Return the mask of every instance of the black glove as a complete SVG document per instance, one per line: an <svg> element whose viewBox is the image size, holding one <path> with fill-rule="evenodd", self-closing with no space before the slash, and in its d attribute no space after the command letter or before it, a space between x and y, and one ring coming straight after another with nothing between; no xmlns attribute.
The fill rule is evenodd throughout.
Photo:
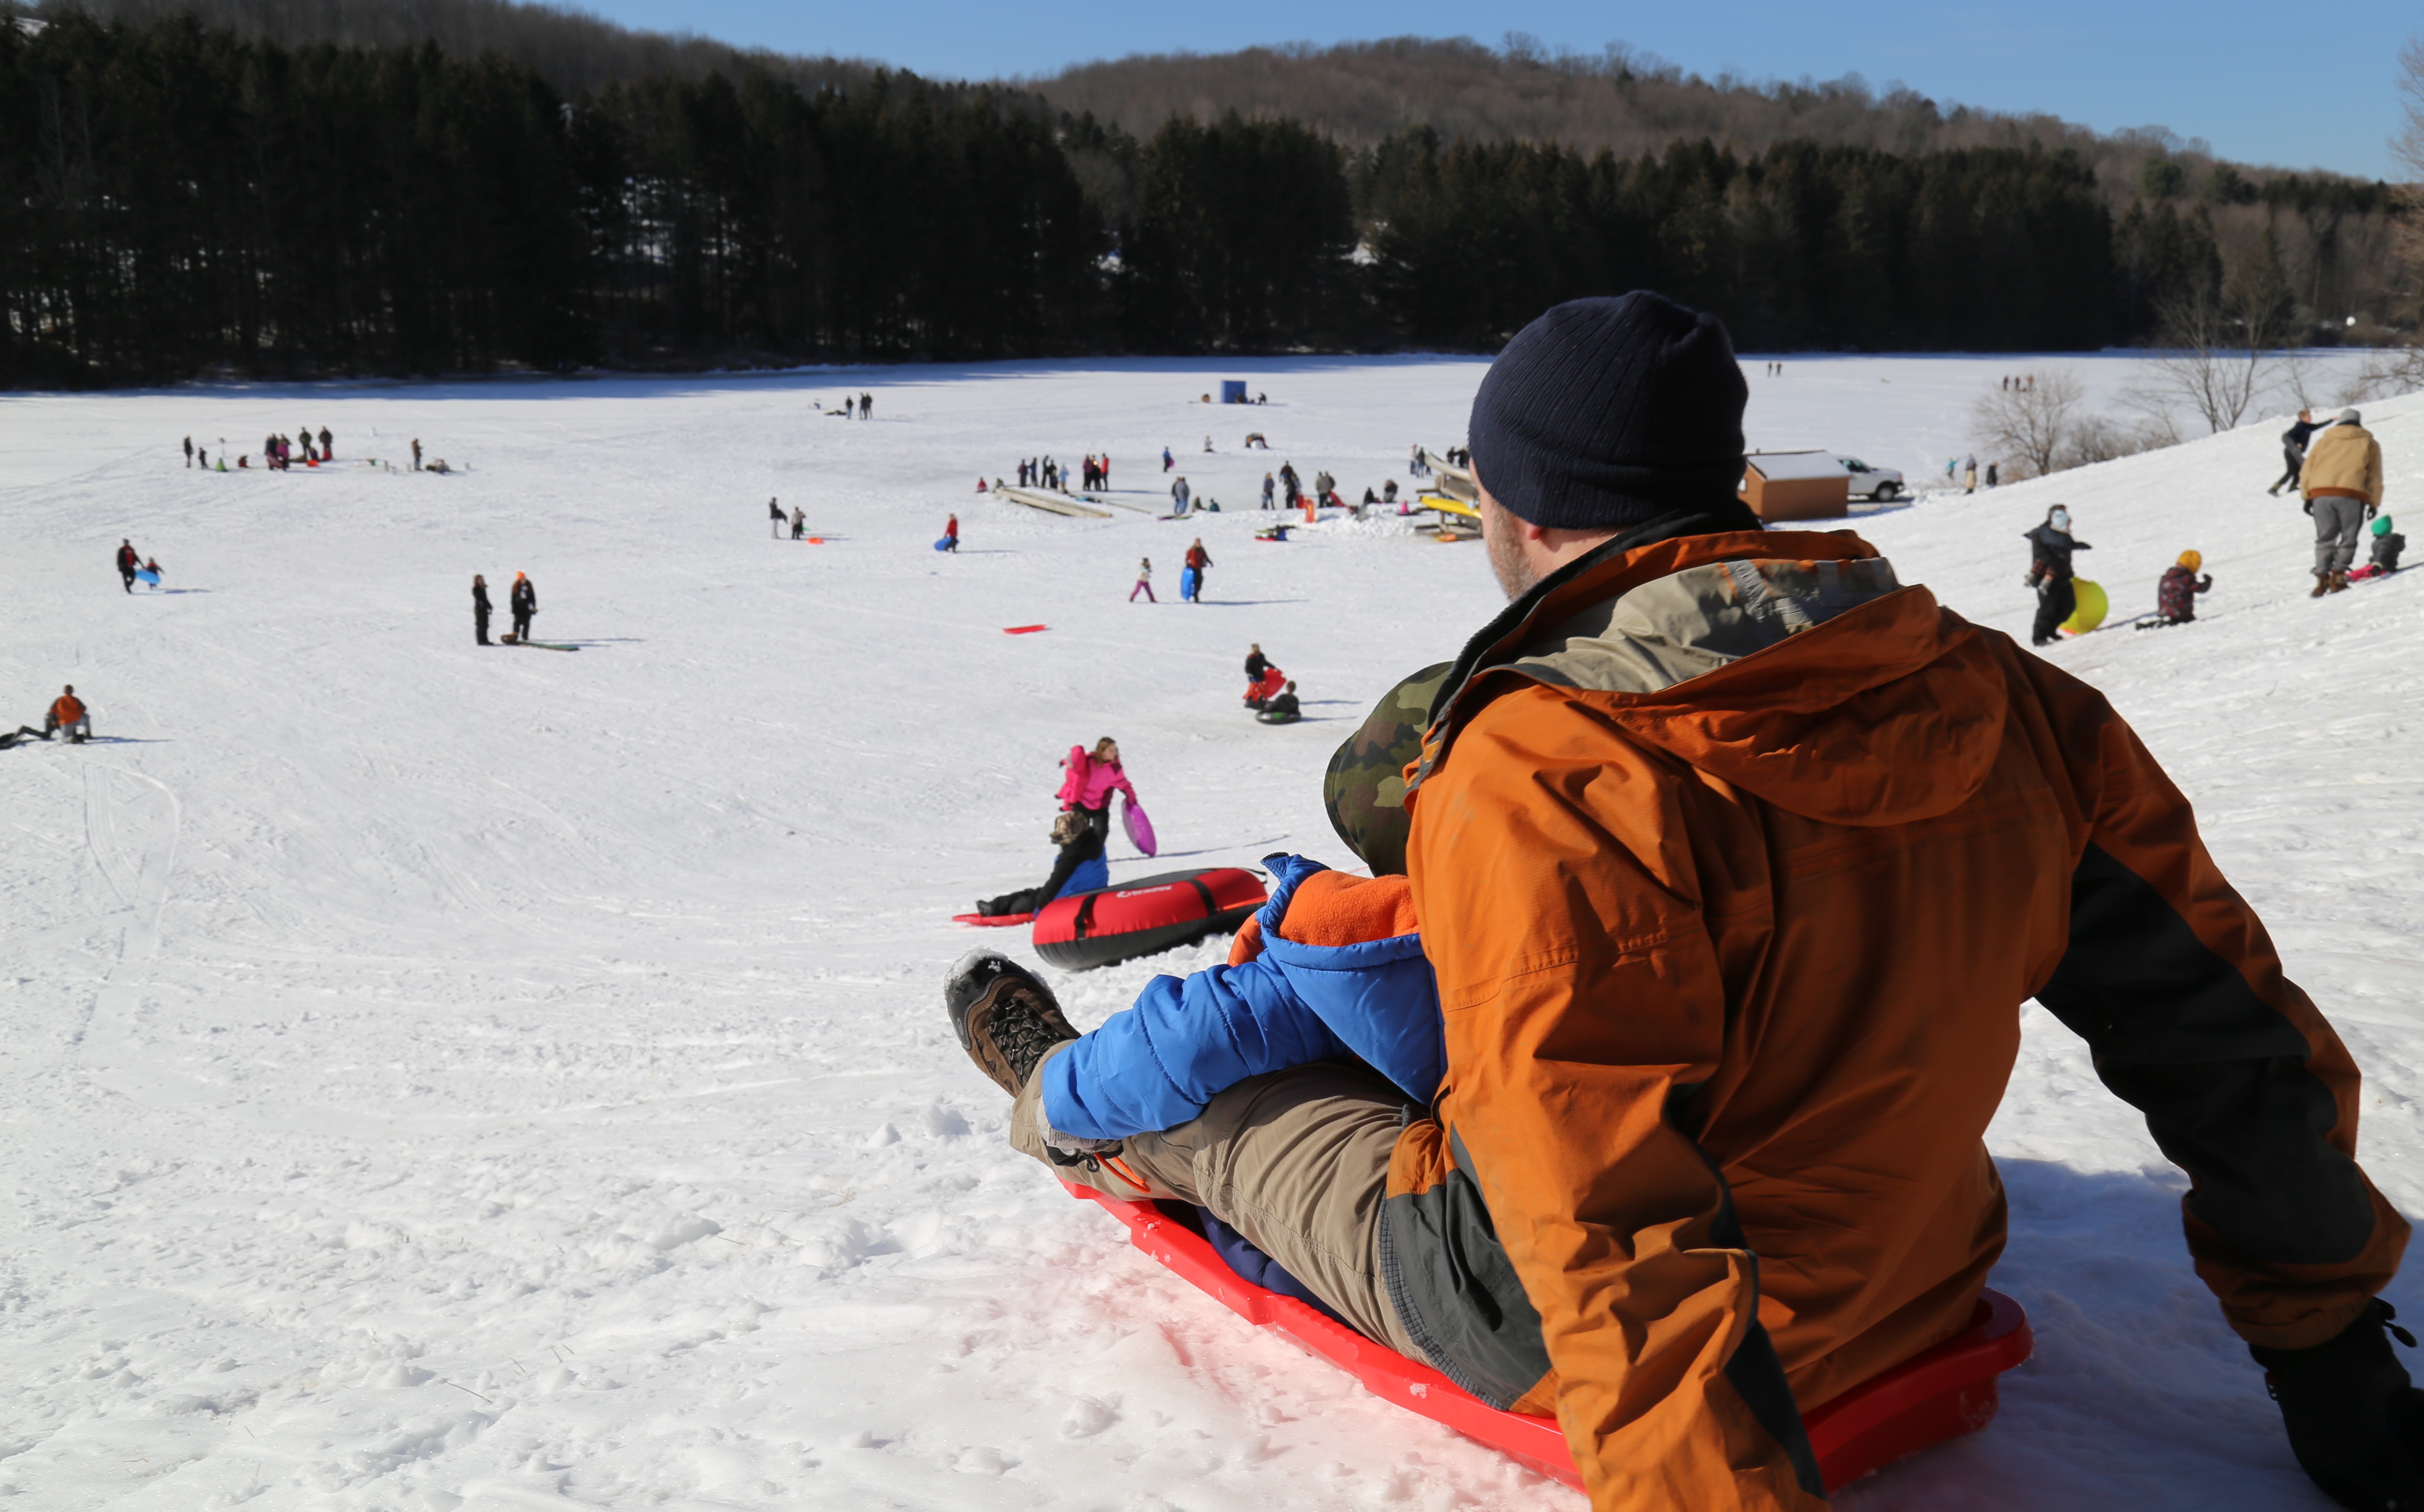
<svg viewBox="0 0 2424 1512"><path fill-rule="evenodd" d="M2374 503L2368 503L2365 512L2365 518L2370 520L2375 517L2379 505Z"/></svg>
<svg viewBox="0 0 2424 1512"><path fill-rule="evenodd" d="M2304 500L2302 505L2303 511L2311 517L2313 514L2313 503L2312 499Z"/></svg>
<svg viewBox="0 0 2424 1512"><path fill-rule="evenodd" d="M2326 1494L2354 1512L2390 1512L2424 1507L2424 1391L2417 1391L2392 1350L2386 1332L2413 1348L2415 1337L2394 1324L2395 1309L2376 1298L2346 1331L2324 1345L2294 1351L2251 1346L2250 1353L2267 1371L2268 1389L2280 1406L2292 1448L2301 1466Z"/></svg>

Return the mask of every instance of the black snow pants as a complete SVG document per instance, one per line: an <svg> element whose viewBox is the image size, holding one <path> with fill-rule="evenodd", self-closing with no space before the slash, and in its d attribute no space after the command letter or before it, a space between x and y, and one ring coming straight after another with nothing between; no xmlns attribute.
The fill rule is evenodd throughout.
<svg viewBox="0 0 2424 1512"><path fill-rule="evenodd" d="M2039 602L2033 629L2033 645L2043 645L2054 641L2058 628L2075 613L2077 605L2072 578L2065 576L2048 579L2038 589Z"/></svg>
<svg viewBox="0 0 2424 1512"><path fill-rule="evenodd" d="M2302 474L2304 458L2304 454L2295 448L2284 447L2286 470L2283 475L2268 491L2276 492L2283 487L2296 485Z"/></svg>
<svg viewBox="0 0 2424 1512"><path fill-rule="evenodd" d="M1060 849L1054 868L1043 885L980 901L978 911L981 915L991 916L1039 912L1057 898L1079 865L1104 854L1108 817L1102 829L1096 829L1091 819L1075 839ZM1092 811L1079 809L1078 813L1091 816Z"/></svg>

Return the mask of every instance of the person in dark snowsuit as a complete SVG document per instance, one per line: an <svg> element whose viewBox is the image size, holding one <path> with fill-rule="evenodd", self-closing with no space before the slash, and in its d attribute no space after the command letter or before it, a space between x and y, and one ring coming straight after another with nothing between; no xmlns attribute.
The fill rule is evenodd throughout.
<svg viewBox="0 0 2424 1512"><path fill-rule="evenodd" d="M780 539L786 517L776 498L770 498L769 506L773 538Z"/></svg>
<svg viewBox="0 0 2424 1512"><path fill-rule="evenodd" d="M1283 691L1268 699L1255 716L1259 722L1270 724L1280 724L1297 722L1300 717L1300 708L1294 680L1288 680Z"/></svg>
<svg viewBox="0 0 2424 1512"><path fill-rule="evenodd" d="M872 402L871 394L863 393L860 395L859 417L863 420L871 419Z"/></svg>
<svg viewBox="0 0 2424 1512"><path fill-rule="evenodd" d="M530 634L530 626L536 610L534 587L524 574L518 572L509 596L509 603L514 624L514 633L518 641L528 641Z"/></svg>
<svg viewBox="0 0 2424 1512"><path fill-rule="evenodd" d="M2276 496L2283 487L2296 485L2303 470L2307 448L2312 436L2327 422L2319 423L2313 420L2311 410L2302 408L2294 424L2283 433L2281 438L2286 468L2284 475L2267 489L2269 495Z"/></svg>
<svg viewBox="0 0 2424 1512"><path fill-rule="evenodd" d="M323 461L333 460L333 438L328 427L323 426L319 433L320 450Z"/></svg>
<svg viewBox="0 0 2424 1512"><path fill-rule="evenodd" d="M1056 818L1051 836L1060 850L1052 871L1044 884L982 900L977 906L978 915L988 917L1038 912L1046 904L1064 894L1089 891L1108 885L1108 865L1104 858L1106 832L1076 811L1064 811Z"/></svg>
<svg viewBox="0 0 2424 1512"><path fill-rule="evenodd" d="M2071 559L2074 551L2093 549L2070 535L2070 517L2066 507L2057 504L2049 510L2046 522L2023 534L2033 545L2033 561L2025 582L2038 592L2038 606L2032 632L2033 645L2041 646L2053 643L2056 629L2077 610Z"/></svg>
<svg viewBox="0 0 2424 1512"><path fill-rule="evenodd" d="M2202 562L2201 552L2190 550L2182 553L2174 566L2165 570L2158 584L2158 625L2172 626L2194 622L2194 596L2210 591L2213 580L2210 575L2197 577Z"/></svg>
<svg viewBox="0 0 2424 1512"><path fill-rule="evenodd" d="M2400 559L2406 543L2402 533L2394 533L2391 516L2379 516L2371 527L2373 539L2368 561L2383 575L2399 571Z"/></svg>
<svg viewBox="0 0 2424 1512"><path fill-rule="evenodd" d="M1258 643L1250 645L1250 651L1244 662L1244 670L1250 684L1260 683L1269 663Z"/></svg>
<svg viewBox="0 0 2424 1512"><path fill-rule="evenodd" d="M133 581L141 560L138 552L131 545L131 540L123 539L116 556L116 565L120 575L124 591L131 595Z"/></svg>
<svg viewBox="0 0 2424 1512"><path fill-rule="evenodd" d="M189 469L193 466L194 453L195 449L191 438L189 435L183 439L183 446L185 467Z"/></svg>
<svg viewBox="0 0 2424 1512"><path fill-rule="evenodd" d="M480 645L491 645L488 632L492 608L483 575L475 574L471 590L475 625L475 643Z"/></svg>

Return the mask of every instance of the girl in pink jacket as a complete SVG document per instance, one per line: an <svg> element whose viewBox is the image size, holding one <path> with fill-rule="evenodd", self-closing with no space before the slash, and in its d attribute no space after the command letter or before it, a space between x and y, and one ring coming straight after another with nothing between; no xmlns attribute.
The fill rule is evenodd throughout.
<svg viewBox="0 0 2424 1512"><path fill-rule="evenodd" d="M1124 793L1132 805L1140 802L1121 765L1118 745L1110 737L1099 739L1090 754L1083 746L1073 746L1062 763L1066 772L1058 795L1061 808L1081 813L1089 823L1107 836L1108 832L1108 806L1112 791Z"/></svg>

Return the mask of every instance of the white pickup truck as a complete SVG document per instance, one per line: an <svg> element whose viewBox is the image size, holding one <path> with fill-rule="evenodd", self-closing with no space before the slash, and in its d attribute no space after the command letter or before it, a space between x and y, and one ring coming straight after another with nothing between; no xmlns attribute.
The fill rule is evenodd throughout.
<svg viewBox="0 0 2424 1512"><path fill-rule="evenodd" d="M1905 485L1903 474L1896 470L1873 468L1854 456L1838 454L1837 459L1850 474L1849 494L1856 498L1863 497L1881 502L1890 501L1899 496Z"/></svg>

